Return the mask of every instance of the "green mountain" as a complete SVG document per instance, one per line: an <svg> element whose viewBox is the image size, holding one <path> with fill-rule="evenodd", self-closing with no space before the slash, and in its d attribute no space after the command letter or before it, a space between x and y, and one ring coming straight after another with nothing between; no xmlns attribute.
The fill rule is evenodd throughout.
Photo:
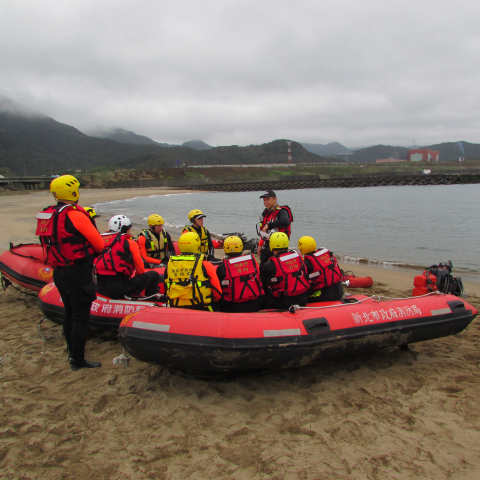
<svg viewBox="0 0 480 480"><path fill-rule="evenodd" d="M186 147L196 150L209 150L214 148L201 140L189 140L191 141L184 142L181 146Z"/></svg>
<svg viewBox="0 0 480 480"><path fill-rule="evenodd" d="M146 136L136 134L135 132L130 131L119 128L114 129L103 132L93 132L91 136L107 139L113 140L121 143L141 145L158 145L167 147L174 146L165 143L161 143L157 142Z"/></svg>
<svg viewBox="0 0 480 480"><path fill-rule="evenodd" d="M47 116L23 112L0 103L0 171L19 175L46 175L64 172L86 171L101 168L145 168L154 169L189 165L277 163L287 163L287 148L285 140L279 140L262 145L218 147L205 150L197 150L187 147L177 147L165 148L156 142L144 144L122 143L112 140L88 136L71 126L58 122ZM316 163L326 160L307 151L298 143L292 142L293 162Z"/></svg>

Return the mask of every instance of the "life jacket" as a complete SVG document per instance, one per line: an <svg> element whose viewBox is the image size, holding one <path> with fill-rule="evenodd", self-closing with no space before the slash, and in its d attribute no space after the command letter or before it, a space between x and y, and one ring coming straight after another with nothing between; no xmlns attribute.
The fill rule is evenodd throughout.
<svg viewBox="0 0 480 480"><path fill-rule="evenodd" d="M131 237L129 234L118 233L107 249L94 260L94 266L97 275L115 276L116 275L124 275L128 277L132 276L135 270L133 259L128 242Z"/></svg>
<svg viewBox="0 0 480 480"><path fill-rule="evenodd" d="M118 232L105 232L107 233L102 233L101 236L104 242L104 246L107 247L109 247L113 241L114 241L118 234Z"/></svg>
<svg viewBox="0 0 480 480"><path fill-rule="evenodd" d="M291 250L276 256L269 257L274 264L275 268L275 274L270 280L270 288L272 296L276 298L283 296L295 296L307 293L310 289L310 285L306 276L305 266L300 255L295 251Z"/></svg>
<svg viewBox="0 0 480 480"><path fill-rule="evenodd" d="M322 249L318 249L314 252L304 256L311 262L313 268L312 272L307 275L313 290L316 290L333 285L342 281L343 279L343 273L334 254L326 248Z"/></svg>
<svg viewBox="0 0 480 480"><path fill-rule="evenodd" d="M148 256L158 259L162 260L166 258L167 242L165 233L162 229L158 237L149 229L147 228L142 230L138 236L142 236L146 238L145 246Z"/></svg>
<svg viewBox="0 0 480 480"><path fill-rule="evenodd" d="M205 256L202 254L184 254L169 257L165 278L166 283L167 295L170 306L176 307L189 306L209 306L212 302L212 291L209 279L205 274L202 266Z"/></svg>
<svg viewBox="0 0 480 480"><path fill-rule="evenodd" d="M258 299L261 296L265 294L259 276L258 264L252 254L247 254L223 259L225 270L225 278L221 281L222 289L222 299L227 302L236 303L242 303Z"/></svg>
<svg viewBox="0 0 480 480"><path fill-rule="evenodd" d="M198 234L200 239L200 247L199 252L204 254L207 255L209 254L209 243L208 238L209 240L208 230L204 227L202 226L199 231L196 227L192 225L188 225L184 227L183 232L194 232Z"/></svg>
<svg viewBox="0 0 480 480"><path fill-rule="evenodd" d="M47 264L57 267L70 266L77 262L86 258L93 257L94 253L94 249L82 234L80 234L68 217L68 212L72 210L77 210L84 213L91 220L87 212L80 206L73 204L60 204L47 207L37 214L37 218L36 235L39 236L44 252Z"/></svg>
<svg viewBox="0 0 480 480"><path fill-rule="evenodd" d="M282 209L287 211L288 215L289 215L290 221L289 225L285 227L279 227L277 231L286 233L289 238L291 234L291 222L293 222L293 214L289 206L285 205L280 206L276 206L272 211L265 209L263 213L263 217L261 227L262 229L266 225L272 221L274 221Z"/></svg>

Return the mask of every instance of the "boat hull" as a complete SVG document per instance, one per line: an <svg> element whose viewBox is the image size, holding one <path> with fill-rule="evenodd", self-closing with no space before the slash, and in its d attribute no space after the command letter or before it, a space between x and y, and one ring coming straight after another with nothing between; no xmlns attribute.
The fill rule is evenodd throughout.
<svg viewBox="0 0 480 480"><path fill-rule="evenodd" d="M436 294L434 299L406 299L382 302L360 296L348 297L347 303L333 302L290 313L286 312L262 312L250 314L234 314L188 311L180 309L148 308L127 316L119 326L119 337L126 350L137 359L194 374L204 375L234 373L257 370L302 367L332 356L350 355L362 351L394 346L404 346L412 343L455 334L463 330L473 319L478 312L472 306L460 299L451 295Z"/></svg>
<svg viewBox="0 0 480 480"><path fill-rule="evenodd" d="M27 244L11 245L9 249L0 254L0 272L2 277L8 281L3 280L4 285L10 283L17 285L29 290L37 292L53 278L53 268L45 263L45 259L43 249L41 244Z"/></svg>
<svg viewBox="0 0 480 480"><path fill-rule="evenodd" d="M92 304L90 312L90 326L97 328L117 329L123 317L138 310L155 305L153 302L122 299L116 300L97 294L97 298ZM59 292L54 283L52 282L43 287L38 294L41 309L44 315L51 320L57 323L63 323L64 315L64 306Z"/></svg>

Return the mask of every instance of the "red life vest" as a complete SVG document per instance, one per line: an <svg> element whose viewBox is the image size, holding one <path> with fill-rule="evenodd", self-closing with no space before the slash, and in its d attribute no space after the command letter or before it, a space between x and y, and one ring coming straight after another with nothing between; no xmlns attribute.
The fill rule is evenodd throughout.
<svg viewBox="0 0 480 480"><path fill-rule="evenodd" d="M222 281L222 299L227 302L238 303L242 303L258 299L261 296L265 294L259 276L259 271L257 262L252 254L248 254L224 259L225 273L225 277Z"/></svg>
<svg viewBox="0 0 480 480"><path fill-rule="evenodd" d="M291 210L289 206L284 205L282 206L277 206L274 210L270 211L268 210L264 211L264 215L262 220L261 227L262 229L266 225L272 221L274 221L282 209L286 210L289 216L290 220L290 224L285 227L278 227L278 231L286 233L289 238L291 234L291 222L293 222L293 215Z"/></svg>
<svg viewBox="0 0 480 480"><path fill-rule="evenodd" d="M275 274L270 280L270 288L272 296L276 298L283 296L297 296L306 293L311 289L307 278L304 264L299 254L292 250L269 258L275 264Z"/></svg>
<svg viewBox="0 0 480 480"><path fill-rule="evenodd" d="M326 248L322 249L319 249L310 254L306 254L305 256L311 263L313 268L312 272L307 275L313 289L316 290L333 285L342 281L343 277L343 273L334 254Z"/></svg>
<svg viewBox="0 0 480 480"><path fill-rule="evenodd" d="M104 275L113 276L118 274L130 277L134 273L135 269L131 252L129 246L129 239L132 237L128 234L123 234L119 233L107 249L94 260L94 264L97 275Z"/></svg>
<svg viewBox="0 0 480 480"><path fill-rule="evenodd" d="M68 217L68 212L72 210L77 210L84 213L91 221L90 217L86 211L80 206L71 204L61 204L47 207L37 214L37 221L36 234L39 238L44 250L46 258L46 263L55 267L71 266L76 262L94 255L94 249L82 234L80 234Z"/></svg>

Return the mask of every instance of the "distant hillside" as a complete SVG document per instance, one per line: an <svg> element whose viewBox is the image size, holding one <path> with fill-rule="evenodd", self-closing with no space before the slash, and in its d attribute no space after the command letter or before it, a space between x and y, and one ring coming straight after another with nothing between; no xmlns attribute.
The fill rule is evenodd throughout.
<svg viewBox="0 0 480 480"><path fill-rule="evenodd" d="M131 131L126 130L119 128L102 132L93 132L92 135L93 136L101 138L113 140L122 143L144 145L148 145L155 144L158 143L148 137L141 135L139 135Z"/></svg>
<svg viewBox="0 0 480 480"><path fill-rule="evenodd" d="M156 143L143 144L121 143L117 141L87 136L73 127L56 121L49 117L25 113L11 108L0 111L0 169L4 172L19 175L46 175L55 173L91 170L99 168L145 168L154 169L190 165L226 164L287 163L287 147L284 139L257 146L240 147L236 146L211 148L207 150L196 150L185 147L165 148ZM294 162L318 163L325 160L305 150L300 144L292 142L292 150Z"/></svg>
<svg viewBox="0 0 480 480"><path fill-rule="evenodd" d="M305 149L315 154L323 156L335 156L339 155L343 156L351 154L353 151L337 142L332 142L324 145L320 144L302 143L301 144Z"/></svg>
<svg viewBox="0 0 480 480"><path fill-rule="evenodd" d="M287 140L275 140L275 141L260 145L252 145L244 147L234 146L229 146L213 147L209 150L196 151L189 148L183 147L175 149L164 149L162 153L162 159L168 159L167 163L173 162L177 166L251 164L287 163ZM311 163L328 162L328 159L316 155L309 152L296 142L292 142L291 146L293 161L295 163ZM154 169L157 162L157 155L152 155L129 165L133 168ZM126 167L127 163L122 163Z"/></svg>
<svg viewBox="0 0 480 480"><path fill-rule="evenodd" d="M190 140L192 141L187 141L182 144L183 147L187 147L196 150L209 150L214 148L201 140Z"/></svg>
<svg viewBox="0 0 480 480"><path fill-rule="evenodd" d="M401 159L406 159L409 148L396 146L379 145L368 147L356 150L353 153L348 159L353 162L368 163L374 163L378 159L388 158L391 157Z"/></svg>

